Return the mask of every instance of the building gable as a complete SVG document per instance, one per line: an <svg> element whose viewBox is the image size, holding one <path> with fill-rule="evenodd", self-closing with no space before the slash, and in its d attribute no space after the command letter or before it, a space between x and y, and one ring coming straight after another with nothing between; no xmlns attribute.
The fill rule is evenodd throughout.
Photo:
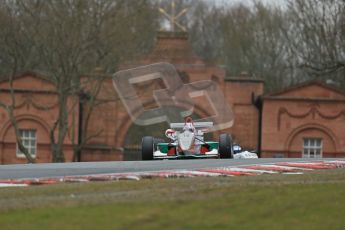
<svg viewBox="0 0 345 230"><path fill-rule="evenodd" d="M326 84L320 81L310 81L312 82L307 82L291 87L279 92L268 95L267 98L298 98L319 99L342 100L345 100L345 91L343 91L339 89L332 86Z"/></svg>

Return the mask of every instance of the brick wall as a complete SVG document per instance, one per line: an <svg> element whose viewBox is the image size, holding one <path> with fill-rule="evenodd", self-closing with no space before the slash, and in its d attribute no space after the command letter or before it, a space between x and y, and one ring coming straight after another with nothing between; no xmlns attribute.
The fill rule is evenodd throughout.
<svg viewBox="0 0 345 230"><path fill-rule="evenodd" d="M52 128L58 113L58 101L54 89L54 85L40 76L30 72L19 75L15 78L13 86L15 90L15 97L16 105L14 111L19 129L31 129L36 130L37 140L37 149L36 158L37 162L51 162L51 146L49 136L49 130ZM26 163L27 162L25 158L16 156L16 141L14 129L9 119L8 113L1 107L0 112L0 164ZM72 145L72 139L76 139L78 132L78 127L76 123L73 137L72 132L68 133L64 143L64 152L67 161L72 161L73 156ZM1 102L9 105L12 102L9 90L9 83L3 80L0 84L0 92ZM72 108L74 103L73 98L70 98L68 102L69 107ZM78 106L74 107L75 115L78 116ZM69 116L69 124L72 124L72 115ZM71 125L69 130L72 130Z"/></svg>
<svg viewBox="0 0 345 230"><path fill-rule="evenodd" d="M263 118L262 145L263 157L273 157L281 154L287 157L302 157L303 142L304 138L318 138L322 139L323 149L323 157L345 157L345 131L343 127L345 126L345 94L320 82L309 82L297 87L294 87L278 94L270 95L264 98L263 109Z"/></svg>
<svg viewBox="0 0 345 230"><path fill-rule="evenodd" d="M123 64L120 69L125 70L145 65L161 62L167 62L174 65L178 72L183 75L188 77L186 84L203 80L211 80L217 83L220 89L224 95L227 103L234 113L235 117L234 126L229 129L220 131L213 133L213 139L217 140L220 133L228 132L232 134L236 142L249 149L257 149L258 143L258 109L253 105L252 96L262 95L263 91L263 82L259 80L255 80L249 77L231 78L227 78L224 70L218 66L206 62L194 54L188 42L188 37L186 33L174 33L164 32L158 34L157 38L156 45L150 53L142 58ZM103 82L103 88L97 97L98 100L107 100L108 102L95 108L90 118L89 125L87 132L90 136L99 130L104 129L101 135L90 140L88 144L94 147L98 145L105 145L109 148L123 149L136 147L141 141L141 137L127 133L133 127L133 123L121 101L117 100L118 96L113 87L111 78ZM146 83L145 87L138 87L136 92L140 97L141 103L148 106L146 110L157 105L153 97L153 91L160 88L154 85L159 84L153 80L150 84ZM200 118L208 117L214 115L209 102L203 97L193 98L194 106L194 113ZM103 160L108 159L108 156L99 153L96 148L87 150L88 158ZM135 136L136 140L128 140L131 136ZM165 130L159 130L162 135ZM150 135L149 132L142 135ZM216 100L211 103L217 103ZM110 102L114 100L117 102Z"/></svg>

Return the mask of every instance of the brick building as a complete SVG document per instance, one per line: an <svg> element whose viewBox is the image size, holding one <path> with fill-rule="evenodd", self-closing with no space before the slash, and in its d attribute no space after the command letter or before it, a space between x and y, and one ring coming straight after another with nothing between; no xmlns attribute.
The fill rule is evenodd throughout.
<svg viewBox="0 0 345 230"><path fill-rule="evenodd" d="M310 81L294 86L277 93L270 94L263 97L262 124L262 143L261 147L262 157L345 157L345 92L319 81Z"/></svg>
<svg viewBox="0 0 345 230"><path fill-rule="evenodd" d="M14 112L24 144L37 162L52 162L50 138L50 132L56 119L56 114L58 114L58 104L57 95L53 83L43 76L36 73L28 72L17 75L13 81L14 96L15 100ZM15 131L10 121L8 112L2 107L0 107L0 164L19 163L26 163L27 161L24 155L17 148L15 135ZM72 142L77 140L78 128L77 124L74 126L75 136L70 132L64 142L64 148L65 156L67 161L72 161L73 157ZM5 105L11 105L12 101L9 82L5 80L0 81L0 94L1 102ZM68 107L78 112L78 106L73 107L73 98L69 98ZM72 124L72 118L70 115L68 123ZM70 126L71 131L74 129Z"/></svg>
<svg viewBox="0 0 345 230"><path fill-rule="evenodd" d="M206 62L194 54L188 40L187 32L159 32L157 36L156 43L152 51L140 58L128 63L124 63L120 68L124 70L147 65L154 63L164 62L173 64L185 84L205 80L210 80L218 84L225 98L226 103L231 107L235 118L233 126L227 130L222 130L212 134L210 138L217 140L220 132L228 132L233 134L233 138L244 147L250 149L258 149L259 132L258 128L259 120L259 112L252 102L254 96L262 95L263 91L263 81L254 79L246 76L232 77L228 77L223 69L216 65ZM164 137L164 132L168 127L168 123L163 123L147 126L141 126L134 124L124 106L120 100L113 86L111 77L110 79L105 79L97 99L101 101L106 102L95 108L94 112L91 116L87 132L91 135L96 132L102 127L107 127L111 128L104 133L90 141L83 152L82 160L115 159L138 159L138 156L132 156L134 149L134 155L140 145L142 136L151 135L160 137ZM136 92L145 108L149 109L157 106L153 94L154 90L167 88L161 80L154 80L135 86ZM212 116L212 112L209 105L203 97L197 98L193 98L194 106L194 118L202 118ZM112 154L113 150L119 155ZM98 147L103 146L103 149Z"/></svg>
<svg viewBox="0 0 345 230"><path fill-rule="evenodd" d="M221 132L231 132L234 140L246 149L261 151L261 157L345 157L345 92L318 81L307 82L263 97L263 81L246 76L229 77L221 67L205 61L194 54L188 40L187 34L182 32L160 32L157 36L155 45L151 52L141 58L125 63L120 68L124 70L159 62L165 62L173 64L185 84L206 80L216 82L224 95L225 101L234 114L234 122L231 128L212 133L208 137L216 140ZM79 161L97 161L138 159L137 151L143 135L163 136L168 124L162 123L146 126L137 125L133 122L113 85L112 77L99 72L82 79L83 93L69 99L70 112L69 119L69 132L64 144L64 151L67 161L73 161L73 143L85 143L80 153ZM38 162L51 162L51 146L49 138L49 132L55 121L58 109L55 87L46 77L35 73L25 73L15 77L14 88L16 102L15 113L23 139ZM22 154L17 150L14 133L6 111L0 107L0 164L26 163ZM145 109L155 108L157 104L153 95L154 90L167 88L160 78L135 85L136 92L139 96ZM212 110L207 109L208 105L203 97L193 97L194 106L193 117L197 119L212 116ZM1 101L8 104L11 100L8 81L0 81Z"/></svg>

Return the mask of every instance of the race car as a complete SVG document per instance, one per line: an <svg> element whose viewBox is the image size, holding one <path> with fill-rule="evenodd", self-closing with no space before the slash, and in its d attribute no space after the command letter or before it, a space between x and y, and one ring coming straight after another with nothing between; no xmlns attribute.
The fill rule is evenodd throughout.
<svg viewBox="0 0 345 230"><path fill-rule="evenodd" d="M186 118L184 123L171 123L170 128L166 130L165 134L169 141L170 142L165 142L162 140L157 139L151 136L146 136L142 138L142 160L167 159L203 158L233 158L234 154L232 144L232 140L231 135L225 133L220 135L218 142L212 141L204 141L204 134L213 126L213 122L194 122L191 117Z"/></svg>

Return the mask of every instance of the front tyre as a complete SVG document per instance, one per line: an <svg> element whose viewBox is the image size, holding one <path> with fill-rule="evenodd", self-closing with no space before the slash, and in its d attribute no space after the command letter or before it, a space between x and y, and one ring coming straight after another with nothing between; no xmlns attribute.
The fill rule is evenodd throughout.
<svg viewBox="0 0 345 230"><path fill-rule="evenodd" d="M233 158L232 137L228 134L221 134L219 137L219 149L218 147L219 157L222 158Z"/></svg>
<svg viewBox="0 0 345 230"><path fill-rule="evenodd" d="M153 160L154 144L154 138L150 136L146 136L142 138L142 160Z"/></svg>

